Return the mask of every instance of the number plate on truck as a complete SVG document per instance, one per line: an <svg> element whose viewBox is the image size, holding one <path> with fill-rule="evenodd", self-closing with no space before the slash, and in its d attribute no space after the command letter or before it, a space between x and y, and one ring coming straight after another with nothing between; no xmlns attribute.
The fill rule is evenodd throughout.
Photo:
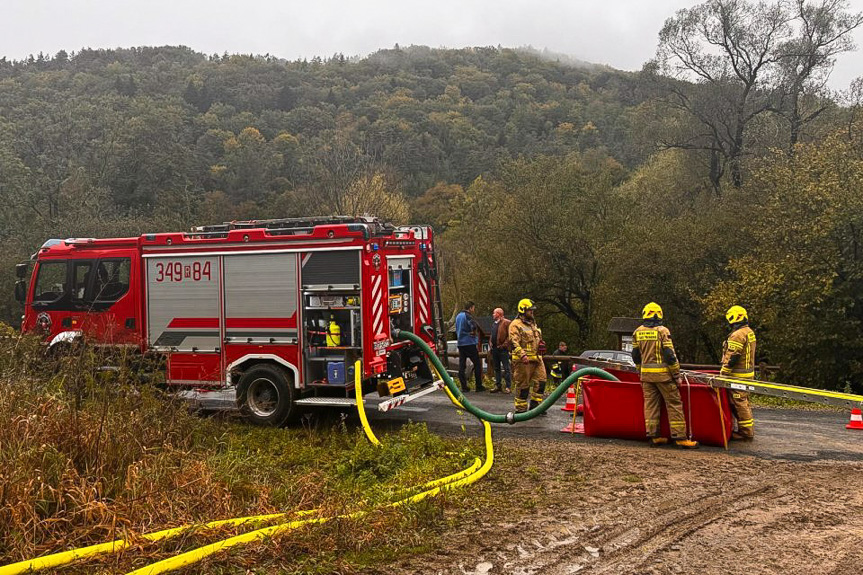
<svg viewBox="0 0 863 575"><path fill-rule="evenodd" d="M387 349L391 343L389 339L385 339L381 340L373 342L373 348L377 356L385 355Z"/></svg>

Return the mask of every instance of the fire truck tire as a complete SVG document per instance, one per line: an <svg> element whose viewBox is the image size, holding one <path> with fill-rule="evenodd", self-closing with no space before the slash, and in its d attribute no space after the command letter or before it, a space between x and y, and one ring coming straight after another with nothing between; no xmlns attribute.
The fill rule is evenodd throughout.
<svg viewBox="0 0 863 575"><path fill-rule="evenodd" d="M299 414L299 407L294 403L295 391L284 370L278 366L267 364L260 364L250 367L240 378L237 389L237 397L241 412L247 421L257 425L268 426L280 426L296 418Z"/></svg>

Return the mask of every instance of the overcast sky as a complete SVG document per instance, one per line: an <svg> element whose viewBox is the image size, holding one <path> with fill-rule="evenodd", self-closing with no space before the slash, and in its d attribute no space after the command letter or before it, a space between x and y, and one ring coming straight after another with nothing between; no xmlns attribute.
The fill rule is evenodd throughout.
<svg viewBox="0 0 863 575"><path fill-rule="evenodd" d="M420 2L409 0L136 0L2 0L2 19L0 23L0 55L14 60L42 52L52 55L59 50L76 51L83 47L100 48L165 45L185 45L205 53L267 53L288 59L331 55L339 51L348 56L367 54L377 49L414 44L450 47L501 45L507 48L530 45L627 70L637 69L653 55L661 23L678 9L699 3L687 0L439 0ZM831 79L832 88L842 89L863 72L863 50L841 56ZM863 0L851 0L853 11L863 11ZM863 29L855 31L856 44L863 46Z"/></svg>

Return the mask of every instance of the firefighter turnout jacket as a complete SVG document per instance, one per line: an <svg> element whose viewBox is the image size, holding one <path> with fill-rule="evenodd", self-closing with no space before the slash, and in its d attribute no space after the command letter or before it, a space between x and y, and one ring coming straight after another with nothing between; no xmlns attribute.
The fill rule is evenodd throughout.
<svg viewBox="0 0 863 575"><path fill-rule="evenodd" d="M655 383L670 382L679 375L680 369L671 338L670 331L663 325L640 325L633 334L633 359L639 367L642 382Z"/></svg>
<svg viewBox="0 0 863 575"><path fill-rule="evenodd" d="M743 325L731 333L723 345L722 365L720 375L744 379L754 379L756 339L754 332L748 325Z"/></svg>
<svg viewBox="0 0 863 575"><path fill-rule="evenodd" d="M541 331L537 326L535 322L529 321L520 316L512 321L509 326L509 338L511 349L511 357L514 362L521 361L522 356L526 355L529 361L540 361L539 348L542 337Z"/></svg>

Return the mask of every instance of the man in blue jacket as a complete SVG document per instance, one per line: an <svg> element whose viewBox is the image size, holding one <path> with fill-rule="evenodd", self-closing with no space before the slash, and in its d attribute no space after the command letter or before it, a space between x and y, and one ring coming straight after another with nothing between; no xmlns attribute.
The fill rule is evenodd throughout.
<svg viewBox="0 0 863 575"><path fill-rule="evenodd" d="M469 391L466 376L466 362L469 358L473 362L477 392L485 391L482 382L482 366L478 350L478 329L473 317L475 306L474 302L469 301L464 304L464 309L457 315L455 325L459 355L459 366L458 375L462 391L465 392Z"/></svg>

